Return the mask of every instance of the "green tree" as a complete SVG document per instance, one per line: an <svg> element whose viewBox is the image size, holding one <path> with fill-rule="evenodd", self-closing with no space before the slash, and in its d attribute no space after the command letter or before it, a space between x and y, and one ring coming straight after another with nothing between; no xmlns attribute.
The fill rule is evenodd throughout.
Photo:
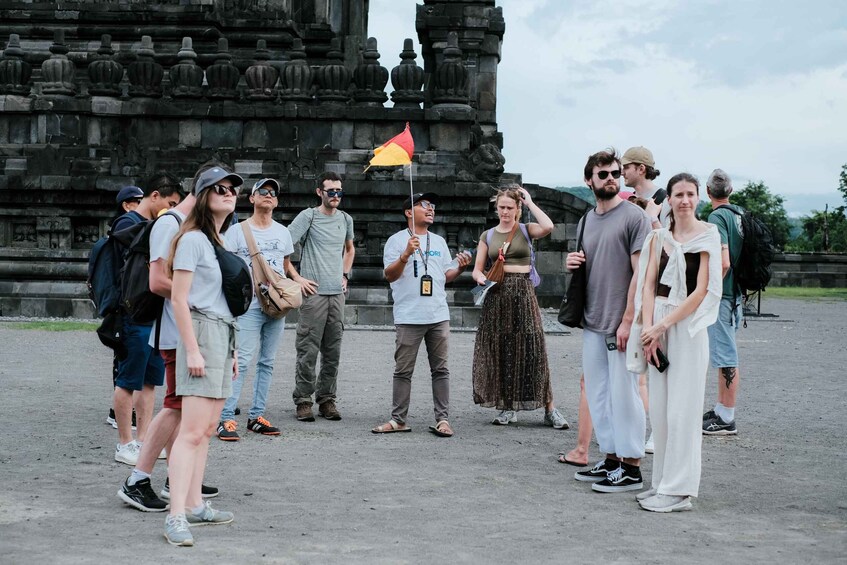
<svg viewBox="0 0 847 565"><path fill-rule="evenodd" d="M782 250L789 240L790 224L784 205L784 198L779 195L772 194L763 181L755 182L750 181L742 189L731 193L729 200L731 204L738 205L752 213L768 226L771 231L776 248ZM711 204L707 202L699 212L701 218L705 220L712 211Z"/></svg>
<svg viewBox="0 0 847 565"><path fill-rule="evenodd" d="M844 164L840 173L838 190L842 193L842 196L846 204L847 202L847 164Z"/></svg>
<svg viewBox="0 0 847 565"><path fill-rule="evenodd" d="M801 217L802 233L790 243L789 249L793 251L809 251L820 252L824 251L841 252L847 251L847 216L845 212L847 206L842 206L830 211L813 211L811 215Z"/></svg>

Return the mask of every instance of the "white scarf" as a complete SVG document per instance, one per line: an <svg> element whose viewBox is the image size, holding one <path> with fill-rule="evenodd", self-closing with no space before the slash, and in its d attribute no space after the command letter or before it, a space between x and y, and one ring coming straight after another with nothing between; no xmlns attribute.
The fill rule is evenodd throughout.
<svg viewBox="0 0 847 565"><path fill-rule="evenodd" d="M708 253L708 279L707 294L692 316L689 326L689 333L692 337L714 323L717 319L722 292L722 276L720 240L716 225L709 224L707 229L687 242L679 243L673 238L668 228L656 229L646 237L640 257L635 304L636 319L640 317L645 277L649 260L651 246L655 239L658 243L659 255L655 258L659 262L661 251L666 245L671 248L667 265L659 282L671 289L666 301L673 306L679 306L687 297L685 253L699 253L704 251Z"/></svg>

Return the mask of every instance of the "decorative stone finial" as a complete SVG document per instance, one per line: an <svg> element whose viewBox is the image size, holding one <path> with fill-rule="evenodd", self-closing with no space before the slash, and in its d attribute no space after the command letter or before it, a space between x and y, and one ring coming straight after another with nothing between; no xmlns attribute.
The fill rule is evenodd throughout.
<svg viewBox="0 0 847 565"><path fill-rule="evenodd" d="M328 62L324 65L318 68L316 76L318 87L316 96L319 103L331 103L342 104L347 102L349 98L349 91L351 80L351 75L348 69L343 65L343 54L340 49L340 42L338 38L332 38L327 56Z"/></svg>
<svg viewBox="0 0 847 565"><path fill-rule="evenodd" d="M93 95L112 96L121 96L121 90L120 83L123 78L123 66L113 59L114 51L111 46L111 36L104 33L101 37L101 44L88 66L88 73L90 81L89 93Z"/></svg>
<svg viewBox="0 0 847 565"><path fill-rule="evenodd" d="M462 52L458 45L458 36L456 32L449 32L447 46L443 51L443 61L437 66L434 78L433 100L434 104L468 104L468 91L467 87L468 73L462 61Z"/></svg>
<svg viewBox="0 0 847 565"><path fill-rule="evenodd" d="M292 47L288 52L289 60L282 68L280 97L285 101L310 101L312 97L313 73L306 60L306 53L301 39L295 38Z"/></svg>
<svg viewBox="0 0 847 565"><path fill-rule="evenodd" d="M76 86L74 82L75 66L68 58L69 47L64 42L64 29L55 29L54 34L54 40L49 49L53 55L42 63L42 76L43 80L42 93L48 95L74 95L76 91Z"/></svg>
<svg viewBox="0 0 847 565"><path fill-rule="evenodd" d="M30 64L23 60L24 52L20 45L19 34L11 34L6 48L0 61L0 93L5 94L28 95L30 91L29 81L32 73L32 68Z"/></svg>
<svg viewBox="0 0 847 565"><path fill-rule="evenodd" d="M172 66L169 70L169 76L172 87L171 95L175 98L197 98L202 96L202 87L204 72L202 68L196 64L197 55L193 48L192 37L183 37L181 48L178 54L178 63Z"/></svg>
<svg viewBox="0 0 847 565"><path fill-rule="evenodd" d="M253 100L273 100L275 97L274 88L279 77L279 71L269 63L271 55L267 48L265 40L261 39L256 42L255 61L245 72L245 77L248 87L247 98Z"/></svg>
<svg viewBox="0 0 847 565"><path fill-rule="evenodd" d="M162 96L162 82L164 75L163 67L154 60L155 54L152 38L146 35L142 37L141 45L136 54L136 60L128 65L127 74L130 82L129 95L135 97L150 97L157 98Z"/></svg>
<svg viewBox="0 0 847 565"><path fill-rule="evenodd" d="M208 97L214 99L232 99L237 98L238 94L237 87L240 77L240 73L237 68L232 63L232 56L228 50L228 41L225 37L218 40L218 50L215 56L215 62L206 69L206 77L208 85Z"/></svg>
<svg viewBox="0 0 847 565"><path fill-rule="evenodd" d="M391 70L391 82L395 90L390 94L395 108L419 108L424 99L424 94L422 90L425 78L424 70L416 64L415 60L417 56L413 48L413 40L407 37L404 41L404 48L400 55L401 63Z"/></svg>
<svg viewBox="0 0 847 565"><path fill-rule="evenodd" d="M356 87L353 95L357 105L381 107L388 98L384 90L388 80L388 71L378 63L380 55L377 48L377 38L369 37L366 42L362 63L357 66L354 72L354 80Z"/></svg>

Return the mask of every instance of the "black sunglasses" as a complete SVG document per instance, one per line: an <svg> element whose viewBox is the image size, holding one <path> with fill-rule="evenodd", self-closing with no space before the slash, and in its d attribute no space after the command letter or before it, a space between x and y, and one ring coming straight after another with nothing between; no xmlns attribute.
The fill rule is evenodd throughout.
<svg viewBox="0 0 847 565"><path fill-rule="evenodd" d="M224 196L229 193L237 197L239 194L239 188L235 187L218 184L215 184L210 186L219 196Z"/></svg>
<svg viewBox="0 0 847 565"><path fill-rule="evenodd" d="M326 193L328 197L332 198L333 197L342 197L343 195L343 190L322 189L321 188L322 192Z"/></svg>
<svg viewBox="0 0 847 565"><path fill-rule="evenodd" d="M600 171L596 173L598 178L601 180L607 179L610 174L615 179L620 178L621 174L621 169L610 171Z"/></svg>
<svg viewBox="0 0 847 565"><path fill-rule="evenodd" d="M262 188L258 188L255 192L261 196L270 196L274 198L278 196L276 190L272 189Z"/></svg>

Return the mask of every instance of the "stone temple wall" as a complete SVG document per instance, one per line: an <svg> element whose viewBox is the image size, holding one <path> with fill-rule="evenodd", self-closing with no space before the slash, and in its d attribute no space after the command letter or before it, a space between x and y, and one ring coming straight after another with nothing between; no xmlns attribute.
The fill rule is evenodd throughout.
<svg viewBox="0 0 847 565"><path fill-rule="evenodd" d="M387 237L404 226L400 206L409 193L409 167L364 169L375 148L410 124L416 147L413 169L415 192L434 191L443 197L434 231L446 237L452 250L472 248L482 230L493 223L489 195L501 183L520 181L520 175L503 173L502 136L496 125L496 72L505 26L495 1L426 0L419 8L416 23L420 46L408 38L391 66L380 53L375 38L367 38L367 0L177 0L154 2L77 0L59 4L0 0L0 39L6 46L0 61L0 315L92 316L83 288L89 248L106 231L115 211L114 195L123 185L143 183L144 177L162 168L190 180L198 165L213 157L233 165L249 182L271 175L284 186L276 218L286 224L303 208L315 205L315 177L327 169L344 177L344 209L355 218L357 252L350 314L352 323L391 323L387 285L382 279L382 248ZM571 195L535 186L527 187L558 224L553 236L538 243L539 268L545 280L538 293L543 304L557 304L564 288L562 255L573 242L573 224L587 205ZM458 306L470 304L470 279L466 274L450 298ZM239 207L242 217L250 213L246 197Z"/></svg>

